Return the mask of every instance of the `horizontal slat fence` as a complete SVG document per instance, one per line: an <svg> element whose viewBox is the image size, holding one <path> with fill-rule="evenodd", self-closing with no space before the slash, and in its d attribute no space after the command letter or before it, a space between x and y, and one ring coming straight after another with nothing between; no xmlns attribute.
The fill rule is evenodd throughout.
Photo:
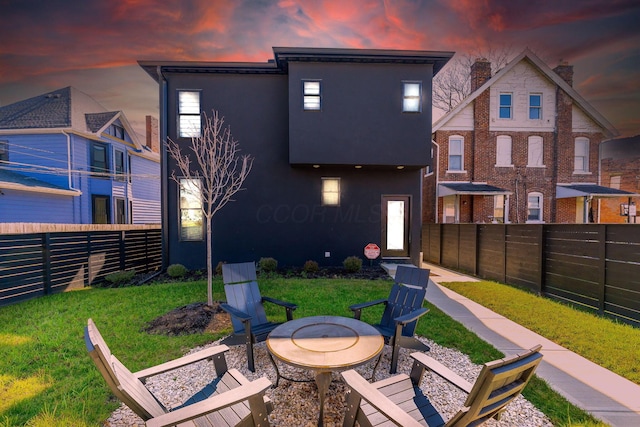
<svg viewBox="0 0 640 427"><path fill-rule="evenodd" d="M484 278L523 287L548 297L570 303L591 311L640 326L640 226L628 224L423 224L422 236L423 260L429 262Z"/></svg>
<svg viewBox="0 0 640 427"><path fill-rule="evenodd" d="M161 239L160 228L129 229L123 230L53 232L18 234L0 234L0 306L9 304L35 297L63 291L82 288L103 280L106 275L117 271L134 269L139 273L148 273L158 270L161 266Z"/></svg>

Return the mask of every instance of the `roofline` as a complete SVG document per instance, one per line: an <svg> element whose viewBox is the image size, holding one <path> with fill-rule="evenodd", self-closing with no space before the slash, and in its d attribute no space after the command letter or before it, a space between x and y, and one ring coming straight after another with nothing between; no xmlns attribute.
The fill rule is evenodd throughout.
<svg viewBox="0 0 640 427"><path fill-rule="evenodd" d="M452 110L436 121L433 125L432 132L436 132L454 116L478 97L482 93L513 68L518 63L525 59L538 68L544 75L567 93L571 98L575 100L578 107L603 128L606 137L611 138L620 134L611 123L586 101L580 94L545 63L536 56L532 51L527 48L517 56L498 72L473 92Z"/></svg>
<svg viewBox="0 0 640 427"><path fill-rule="evenodd" d="M387 49L364 49L330 48L282 47L272 47L275 59L260 63L256 62L172 61L138 60L138 64L155 80L158 81L158 68L165 72L200 73L241 73L264 74L287 74L288 62L344 62L379 63L432 64L434 68L433 75L437 74L456 52L448 51L393 50Z"/></svg>
<svg viewBox="0 0 640 427"><path fill-rule="evenodd" d="M73 196L78 196L82 195L82 191L78 190L74 190L62 189L40 186L27 186L22 184L0 181L0 189L22 191L27 192L42 193L58 195Z"/></svg>

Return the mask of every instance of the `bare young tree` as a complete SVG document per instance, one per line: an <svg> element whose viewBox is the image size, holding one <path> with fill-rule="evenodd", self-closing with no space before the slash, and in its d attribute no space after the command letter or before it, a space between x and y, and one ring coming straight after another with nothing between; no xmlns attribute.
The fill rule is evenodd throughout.
<svg viewBox="0 0 640 427"><path fill-rule="evenodd" d="M252 167L253 159L250 155L240 155L239 143L233 137L228 126L224 126L224 118L219 116L218 112L214 110L211 117L203 112L203 124L200 136L192 137L191 143L188 147L189 152L185 153L177 143L168 138L166 146L171 157L175 160L180 177L176 175L176 169L172 171L171 178L180 186L180 179L184 178L198 182L198 189L202 198L201 209L206 222L207 248L207 273L208 295L207 301L209 306L213 306L213 299L212 278L213 274L212 261L212 220L215 214L229 202L233 201L232 196L240 190Z"/></svg>
<svg viewBox="0 0 640 427"><path fill-rule="evenodd" d="M512 50L509 46L497 49L491 47L483 51L480 50L462 54L458 54L433 78L433 106L438 109L446 113L452 110L471 93L470 76L470 69L477 58L485 58L491 62L492 68L492 75L504 67L512 55Z"/></svg>

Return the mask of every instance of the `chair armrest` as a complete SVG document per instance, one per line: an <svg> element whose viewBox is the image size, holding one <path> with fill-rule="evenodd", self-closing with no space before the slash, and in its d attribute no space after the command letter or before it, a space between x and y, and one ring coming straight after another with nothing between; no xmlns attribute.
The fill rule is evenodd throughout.
<svg viewBox="0 0 640 427"><path fill-rule="evenodd" d="M136 372L133 375L144 382L146 378L179 368L208 358L211 358L219 354L223 354L229 350L229 347L225 345L219 345L217 346L207 348L192 354L187 355L171 361Z"/></svg>
<svg viewBox="0 0 640 427"><path fill-rule="evenodd" d="M154 427L171 426L191 420L246 400L251 397L262 394L271 386L271 382L265 376L254 381L220 394L214 395L202 401L193 404L159 416L146 421L146 427Z"/></svg>
<svg viewBox="0 0 640 427"><path fill-rule="evenodd" d="M427 313L430 310L427 308L421 308L414 311L401 316L395 318L394 320L396 324L400 324L405 325L412 322L416 320Z"/></svg>
<svg viewBox="0 0 640 427"><path fill-rule="evenodd" d="M345 381L350 388L352 393L354 392L385 416L391 421L398 426L407 427L421 427L422 425L394 403L354 370L349 370L341 373ZM406 378L405 374L401 374Z"/></svg>
<svg viewBox="0 0 640 427"><path fill-rule="evenodd" d="M387 304L388 300L386 299L377 299L379 300L375 300L367 302L360 303L349 306L349 309L353 311L359 310L376 305L383 303Z"/></svg>
<svg viewBox="0 0 640 427"><path fill-rule="evenodd" d="M288 302L269 297L263 296L262 299L264 301L276 304L289 309L294 310L298 308L297 304L295 304Z"/></svg>
<svg viewBox="0 0 640 427"><path fill-rule="evenodd" d="M473 385L439 362L423 353L416 352L409 355L414 359L414 368L418 362L432 372L436 374L452 384L464 392L469 394L473 386Z"/></svg>
<svg viewBox="0 0 640 427"><path fill-rule="evenodd" d="M226 303L220 303L220 308L231 315L232 316L237 318L244 322L251 320L251 316L250 315L235 308Z"/></svg>

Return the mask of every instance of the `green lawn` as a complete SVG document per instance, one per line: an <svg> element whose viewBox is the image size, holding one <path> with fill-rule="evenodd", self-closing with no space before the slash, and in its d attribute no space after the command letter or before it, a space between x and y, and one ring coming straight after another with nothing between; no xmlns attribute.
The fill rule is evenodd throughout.
<svg viewBox="0 0 640 427"><path fill-rule="evenodd" d="M189 349L221 338L211 334L172 337L148 334L142 331L147 322L177 307L206 300L206 286L204 282L161 284L115 289L90 289L53 295L0 308L0 426L99 426L119 404L111 394L86 352L83 339L83 329L89 316L93 318L113 351L131 370L135 371L182 355ZM259 279L262 294L298 303L295 318L322 314L351 316L348 306L353 303L386 297L391 282L335 279L287 279L273 277ZM469 355L474 362L482 363L501 356L499 352L431 305L431 312L419 322L417 333L445 346L456 348ZM594 419L553 392L541 380L534 380L525 391L525 396L550 417L556 425L597 425ZM284 321L284 311L267 304L268 315ZM363 313L363 320L372 322L381 315L379 311L368 310ZM223 299L221 281L215 280L214 299Z"/></svg>

